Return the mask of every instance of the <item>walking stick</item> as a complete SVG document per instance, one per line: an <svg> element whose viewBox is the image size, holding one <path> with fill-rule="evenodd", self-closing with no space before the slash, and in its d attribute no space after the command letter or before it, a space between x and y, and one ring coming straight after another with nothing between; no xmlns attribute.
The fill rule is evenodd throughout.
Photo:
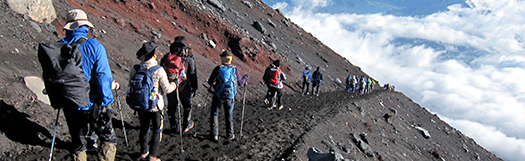
<svg viewBox="0 0 525 161"><path fill-rule="evenodd" d="M178 102L177 108L178 108L179 123L179 127L180 141L181 153L185 152L184 151L183 146L182 129L182 125L181 121L182 123L181 112L181 105L182 103L180 102L179 91L179 86L177 86L176 93L177 98Z"/></svg>
<svg viewBox="0 0 525 161"><path fill-rule="evenodd" d="M241 139L243 135L242 134L243 123L244 113L245 101L246 91L246 87L248 83L247 81L244 85L243 98L242 110L241 119L240 135L240 137Z"/></svg>
<svg viewBox="0 0 525 161"><path fill-rule="evenodd" d="M126 146L130 146L129 145L126 132L125 127L125 126L122 113L120 100L119 98L118 89L115 90L115 91L117 99L118 110L119 110L122 126L123 131L125 138Z"/></svg>
<svg viewBox="0 0 525 161"><path fill-rule="evenodd" d="M57 112L57 115L55 123L54 131L52 141L50 152L49 157L49 161L53 160L52 159L52 156L54 148L55 141L57 129L59 116L60 114L60 107Z"/></svg>

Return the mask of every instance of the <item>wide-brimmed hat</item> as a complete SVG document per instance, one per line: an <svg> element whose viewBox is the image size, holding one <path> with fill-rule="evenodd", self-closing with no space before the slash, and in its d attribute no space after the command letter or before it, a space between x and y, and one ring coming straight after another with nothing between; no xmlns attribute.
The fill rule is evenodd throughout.
<svg viewBox="0 0 525 161"><path fill-rule="evenodd" d="M187 49L188 48L186 44L187 41L185 37L183 36L179 36L175 37L174 41L170 46L170 52L173 53L181 53L183 49Z"/></svg>
<svg viewBox="0 0 525 161"><path fill-rule="evenodd" d="M151 59L156 52L158 48L158 46L152 42L147 42L143 44L141 48L137 51L136 56L139 60L144 61Z"/></svg>
<svg viewBox="0 0 525 161"><path fill-rule="evenodd" d="M89 21L88 20L87 14L82 10L78 9L73 9L68 12L66 20L67 22L65 26L63 28L67 30L74 30L81 26L87 25L88 26L94 28L93 24Z"/></svg>
<svg viewBox="0 0 525 161"><path fill-rule="evenodd" d="M281 61L279 60L275 60L273 63L275 66L280 67L281 65Z"/></svg>

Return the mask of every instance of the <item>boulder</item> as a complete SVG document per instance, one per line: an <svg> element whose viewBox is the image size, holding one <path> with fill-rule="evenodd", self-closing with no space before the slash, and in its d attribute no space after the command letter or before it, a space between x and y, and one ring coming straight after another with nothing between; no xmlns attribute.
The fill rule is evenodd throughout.
<svg viewBox="0 0 525 161"><path fill-rule="evenodd" d="M40 23L47 22L45 23L50 23L57 18L56 12L52 3L52 0L7 0L7 3L11 9L21 14L27 15L33 20Z"/></svg>

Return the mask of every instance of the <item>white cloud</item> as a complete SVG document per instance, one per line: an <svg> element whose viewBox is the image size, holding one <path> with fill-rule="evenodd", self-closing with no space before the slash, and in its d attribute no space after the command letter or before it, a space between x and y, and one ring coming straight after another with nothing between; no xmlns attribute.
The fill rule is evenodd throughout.
<svg viewBox="0 0 525 161"><path fill-rule="evenodd" d="M310 6L304 7L296 1L294 6L280 4L285 15L333 49L382 83L388 82L420 104L439 115L452 125L474 139L480 144L500 157L507 160L519 160L525 157L525 119L522 119L525 114L525 18L525 2L516 0L467 0L471 8L465 8L460 5L448 6L449 11L441 12L422 17L400 17L378 14L337 14L315 13L313 8L326 6L330 1L317 0L307 1L302 3ZM399 43L399 39L422 42L417 44L411 43Z"/></svg>

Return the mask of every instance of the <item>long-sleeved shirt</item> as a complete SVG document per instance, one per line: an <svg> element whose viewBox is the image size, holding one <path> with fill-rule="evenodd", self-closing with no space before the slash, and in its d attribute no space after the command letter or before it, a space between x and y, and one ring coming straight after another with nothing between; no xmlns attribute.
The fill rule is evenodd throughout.
<svg viewBox="0 0 525 161"><path fill-rule="evenodd" d="M159 68L159 69L153 72L152 75L153 81L153 85L155 89L155 93L159 94L157 98L157 107L159 108L153 108L148 112L156 112L160 110L161 112L164 108L164 99L163 94L165 93L167 94L173 92L177 87L175 82L169 82L166 72L163 68ZM157 61L154 59L150 59L148 60L140 63L140 65L144 65L149 69L154 66L158 65ZM130 73L129 81L135 75L137 71L133 67Z"/></svg>
<svg viewBox="0 0 525 161"><path fill-rule="evenodd" d="M112 75L105 48L101 43L94 39L87 39L79 48L83 57L82 67L84 71L84 74L88 82L90 82L90 101L86 107L78 107L79 110L91 110L94 103L98 104L101 106L107 106L114 102L111 85L113 80ZM88 37L89 26L80 26L75 30L66 32L66 37L60 41L70 44L78 40L83 37Z"/></svg>

